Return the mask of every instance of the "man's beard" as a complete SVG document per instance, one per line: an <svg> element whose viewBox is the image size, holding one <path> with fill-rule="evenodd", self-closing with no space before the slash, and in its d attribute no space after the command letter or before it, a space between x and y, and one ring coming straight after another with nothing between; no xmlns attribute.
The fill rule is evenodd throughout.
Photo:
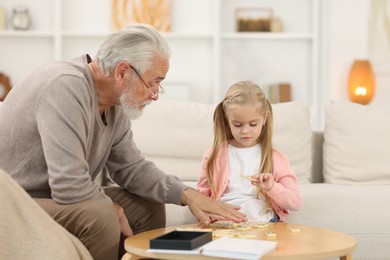
<svg viewBox="0 0 390 260"><path fill-rule="evenodd" d="M145 106L151 104L151 100L146 101L140 104L134 105L130 105L129 102L131 98L131 97L130 93L126 92L128 93L123 93L120 97L120 103L123 110L128 117L132 120L134 120L138 118L142 115L143 111L143 109L141 109L138 107L143 105Z"/></svg>

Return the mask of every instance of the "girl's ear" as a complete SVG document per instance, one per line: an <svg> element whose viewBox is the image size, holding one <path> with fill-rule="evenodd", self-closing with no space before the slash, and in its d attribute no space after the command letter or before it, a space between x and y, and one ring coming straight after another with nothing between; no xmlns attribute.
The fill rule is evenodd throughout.
<svg viewBox="0 0 390 260"><path fill-rule="evenodd" d="M266 124L269 113L268 110L265 114L263 124L263 126Z"/></svg>

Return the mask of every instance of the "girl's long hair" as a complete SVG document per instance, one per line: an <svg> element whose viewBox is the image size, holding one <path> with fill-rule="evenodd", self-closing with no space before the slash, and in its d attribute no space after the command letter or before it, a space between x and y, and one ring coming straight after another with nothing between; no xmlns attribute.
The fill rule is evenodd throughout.
<svg viewBox="0 0 390 260"><path fill-rule="evenodd" d="M258 85L250 81L241 81L232 85L228 90L223 101L218 104L214 112L213 123L214 121L214 134L213 149L206 167L208 183L211 190L211 197L215 199L216 197L216 193L215 186L213 182L213 174L220 174L215 167L215 161L222 144L233 139L227 116L227 111L230 105L247 105L247 104L255 106L266 119L265 125L263 126L262 131L257 141L260 144L261 150L260 166L259 173L273 173L272 144L273 120L273 115L272 108L263 91ZM258 196L259 196L261 191L259 191Z"/></svg>

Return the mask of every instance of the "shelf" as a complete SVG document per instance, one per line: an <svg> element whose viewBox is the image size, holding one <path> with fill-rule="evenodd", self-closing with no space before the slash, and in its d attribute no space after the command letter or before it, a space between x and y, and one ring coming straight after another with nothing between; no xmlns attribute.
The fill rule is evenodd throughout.
<svg viewBox="0 0 390 260"><path fill-rule="evenodd" d="M169 72L163 85L168 89L172 87L173 93L183 88L186 94L180 95L189 101L205 103L217 103L222 99L228 87L235 82L242 80L252 80L267 90L269 85L282 81L291 83L293 91L293 100L305 102L315 112L319 85L318 72L320 64L318 35L320 16L319 0L240 0L171 0L172 5L171 20L171 32L161 34L170 44L172 53ZM0 60L24 59L22 70L19 64L0 63L0 70L9 74L14 82L18 81L40 64L54 60L68 60L84 53L95 54L105 37L113 32L112 25L112 0L103 0L97 6L94 0L28 0L23 4L29 8L33 22L30 31L15 31L11 29L0 31ZM236 32L235 10L240 7L271 8L276 16L283 20L283 32ZM2 6L9 12L14 6L14 0L3 0ZM91 5L94 10L94 16L88 17Z"/></svg>
<svg viewBox="0 0 390 260"><path fill-rule="evenodd" d="M203 40L208 40L213 38L213 35L206 33L166 33L162 33L162 34L165 39L184 40L200 40L205 39Z"/></svg>
<svg viewBox="0 0 390 260"><path fill-rule="evenodd" d="M101 38L105 37L111 33L112 32L94 32L86 31L82 32L70 31L62 31L61 34L64 37L82 38Z"/></svg>
<svg viewBox="0 0 390 260"><path fill-rule="evenodd" d="M206 33L161 33L165 39L180 40L209 40L213 38L213 35ZM89 32L83 31L85 32L79 31L81 32L73 31L62 31L61 34L64 38L65 37L71 38L69 37L78 38L100 37L105 37L113 32ZM12 34L6 34L6 36L10 36Z"/></svg>
<svg viewBox="0 0 390 260"><path fill-rule="evenodd" d="M265 33L259 32L241 32L239 33L225 33L221 34L221 38L224 39L244 40L248 39L269 40L312 40L314 36L312 35L314 34L306 33L273 33L263 32Z"/></svg>
<svg viewBox="0 0 390 260"><path fill-rule="evenodd" d="M6 30L4 31L0 31L0 37L12 37L29 38L33 38L50 37L54 37L55 33L50 31L20 31Z"/></svg>

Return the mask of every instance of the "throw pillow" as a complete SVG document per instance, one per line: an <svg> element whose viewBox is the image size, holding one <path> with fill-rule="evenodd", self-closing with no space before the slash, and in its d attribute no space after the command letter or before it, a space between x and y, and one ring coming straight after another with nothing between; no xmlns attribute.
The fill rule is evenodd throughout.
<svg viewBox="0 0 390 260"><path fill-rule="evenodd" d="M273 105L274 119L274 129L273 142L274 148L283 153L289 158L290 165L297 176L298 183L307 183L311 181L312 153L312 133L310 119L310 112L307 106L300 102L288 102L284 103L278 103Z"/></svg>
<svg viewBox="0 0 390 260"><path fill-rule="evenodd" d="M204 104L192 102L160 100L146 107L143 115L132 122L132 126L135 142L147 159L151 160L162 170L168 174L174 175L185 181L197 181L200 172L201 160L204 153L208 148L212 146L213 138L213 118L214 106L209 104Z"/></svg>
<svg viewBox="0 0 390 260"><path fill-rule="evenodd" d="M201 158L206 150L212 146L213 136L213 117L214 107L213 105L190 102L160 100L146 107L142 116L132 122L132 126L136 143L145 154L157 155L166 157L197 158Z"/></svg>
<svg viewBox="0 0 390 260"><path fill-rule="evenodd" d="M325 182L337 184L390 184L390 109L386 109L369 106L365 106L353 103L340 101L331 101L327 108L326 121L324 133L323 160L323 172Z"/></svg>

